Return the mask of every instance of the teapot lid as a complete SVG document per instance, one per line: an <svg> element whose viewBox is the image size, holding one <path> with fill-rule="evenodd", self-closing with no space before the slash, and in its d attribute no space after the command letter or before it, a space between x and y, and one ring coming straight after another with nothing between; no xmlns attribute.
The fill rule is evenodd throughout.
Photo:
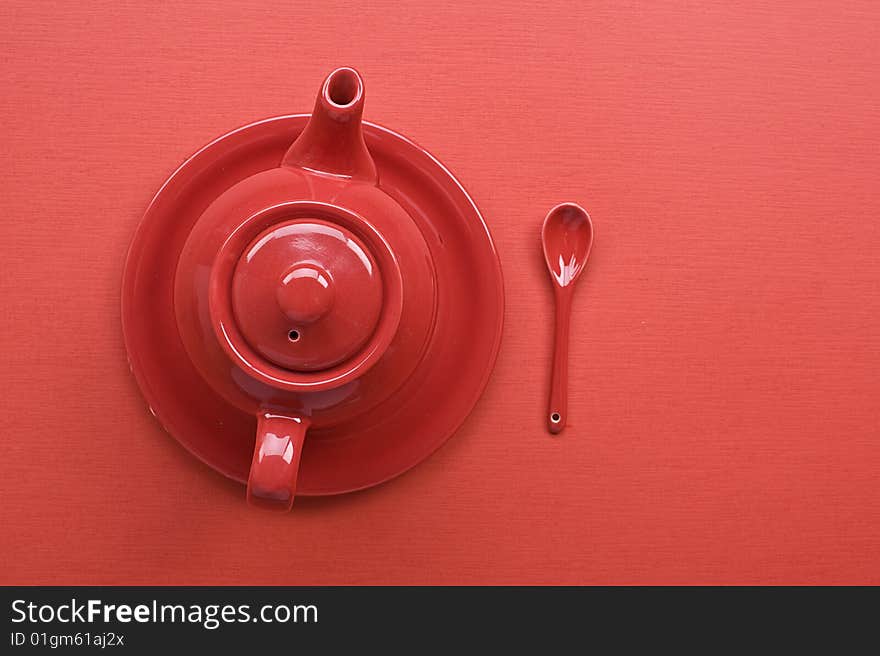
<svg viewBox="0 0 880 656"><path fill-rule="evenodd" d="M385 238L370 224L346 208L315 201L287 201L270 206L251 215L230 234L221 245L212 266L208 286L208 305L215 336L226 354L247 374L274 388L294 392L335 388L357 377L376 363L396 334L403 310L403 282L397 258Z"/></svg>
<svg viewBox="0 0 880 656"><path fill-rule="evenodd" d="M234 320L245 341L259 354L276 365L292 371L316 371L332 367L354 356L364 345L376 329L383 305L382 274L372 254L354 234L340 225L317 219L307 218L277 224L266 229L249 244L238 260L231 280L231 302Z"/></svg>

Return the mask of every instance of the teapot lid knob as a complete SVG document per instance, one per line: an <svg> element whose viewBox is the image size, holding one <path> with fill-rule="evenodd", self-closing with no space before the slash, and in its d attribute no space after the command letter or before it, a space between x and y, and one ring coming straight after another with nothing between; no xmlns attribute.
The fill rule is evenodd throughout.
<svg viewBox="0 0 880 656"><path fill-rule="evenodd" d="M326 315L332 309L335 298L335 287L332 276L321 267L310 262L296 264L290 267L278 282L276 297L279 307L292 323L303 325L314 323ZM291 341L298 341L297 330L291 329Z"/></svg>

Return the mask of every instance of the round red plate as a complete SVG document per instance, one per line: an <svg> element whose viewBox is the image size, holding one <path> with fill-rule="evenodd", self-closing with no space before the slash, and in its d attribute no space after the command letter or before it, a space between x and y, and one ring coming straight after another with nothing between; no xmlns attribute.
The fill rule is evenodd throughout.
<svg viewBox="0 0 880 656"><path fill-rule="evenodd" d="M379 169L379 185L409 213L423 233L435 265L438 290L436 327L424 358L400 391L354 422L309 432L303 452L296 494L321 495L342 493L373 486L400 474L427 458L453 434L475 405L488 380L500 346L503 318L503 286L500 262L487 227L473 201L447 169L426 151L400 135L365 121L363 134ZM253 452L257 419L228 404L206 384L189 361L177 331L173 299L174 271L185 241L198 217L219 194L250 175L277 166L288 147L304 128L309 115L275 117L248 125L217 139L188 159L166 182L151 203L136 232L128 254L123 283L123 327L131 367L152 412L168 432L205 463L237 481L246 482Z"/></svg>

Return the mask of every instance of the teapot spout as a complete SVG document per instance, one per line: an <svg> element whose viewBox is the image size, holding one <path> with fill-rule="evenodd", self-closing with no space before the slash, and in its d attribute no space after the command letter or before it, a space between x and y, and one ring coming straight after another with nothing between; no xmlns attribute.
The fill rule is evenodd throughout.
<svg viewBox="0 0 880 656"><path fill-rule="evenodd" d="M306 127L286 153L282 161L283 166L298 167L331 175L375 183L377 179L377 169L365 143L362 127L362 119L364 99L364 85L360 74L352 68L344 67L335 70L326 78L317 97L313 112Z"/></svg>

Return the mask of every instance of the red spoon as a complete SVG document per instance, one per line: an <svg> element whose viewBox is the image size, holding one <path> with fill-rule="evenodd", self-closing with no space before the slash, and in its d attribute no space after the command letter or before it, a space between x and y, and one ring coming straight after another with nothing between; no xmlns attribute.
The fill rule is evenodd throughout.
<svg viewBox="0 0 880 656"><path fill-rule="evenodd" d="M567 377L570 315L574 284L586 265L593 241L593 229L590 217L586 210L574 203L562 203L551 209L544 221L542 232L542 243L545 260L553 282L556 311L555 342L551 388L548 413L548 430L557 435L565 427L567 415Z"/></svg>

